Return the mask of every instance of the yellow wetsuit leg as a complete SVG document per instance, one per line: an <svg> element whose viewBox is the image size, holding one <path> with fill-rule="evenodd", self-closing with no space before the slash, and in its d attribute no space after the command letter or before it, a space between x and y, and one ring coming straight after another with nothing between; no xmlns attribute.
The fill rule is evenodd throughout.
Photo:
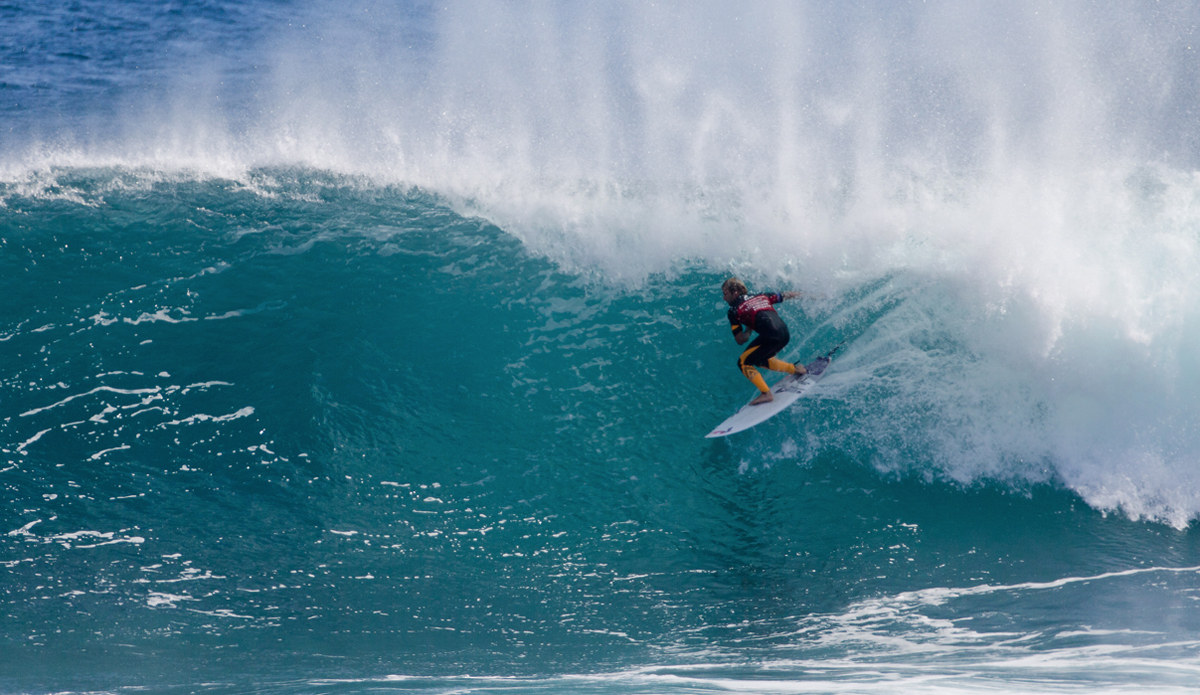
<svg viewBox="0 0 1200 695"><path fill-rule="evenodd" d="M790 374L795 374L797 370L794 364L787 363L772 357L768 361L768 368L773 371L782 372Z"/></svg>
<svg viewBox="0 0 1200 695"><path fill-rule="evenodd" d="M769 393L769 389L762 376L754 366L746 363L746 359L752 353L757 350L760 346L755 346L746 350L739 358L739 364L744 375L763 393Z"/></svg>

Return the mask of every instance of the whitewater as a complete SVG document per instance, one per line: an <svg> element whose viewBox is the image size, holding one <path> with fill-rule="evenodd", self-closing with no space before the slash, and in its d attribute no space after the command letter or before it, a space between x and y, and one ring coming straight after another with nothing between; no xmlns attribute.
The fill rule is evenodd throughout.
<svg viewBox="0 0 1200 695"><path fill-rule="evenodd" d="M1191 3L1013 3L987 7L948 2L555 3L201 1L172 3L81 1L0 5L0 495L0 692L377 692L766 693L1191 692L1200 680L1200 272L1199 12ZM825 377L788 412L724 441L703 436L753 394L737 367L719 284L734 274L755 290L804 290L805 298L779 306L793 337L783 357L805 362L845 342Z"/></svg>

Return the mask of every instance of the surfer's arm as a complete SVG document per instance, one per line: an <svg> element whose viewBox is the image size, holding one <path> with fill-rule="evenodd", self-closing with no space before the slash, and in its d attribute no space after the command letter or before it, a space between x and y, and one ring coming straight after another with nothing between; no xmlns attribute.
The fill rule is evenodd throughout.
<svg viewBox="0 0 1200 695"><path fill-rule="evenodd" d="M743 324L735 308L731 308L728 313L727 316L730 323L733 336L739 345L744 344L749 338L751 331L749 327Z"/></svg>

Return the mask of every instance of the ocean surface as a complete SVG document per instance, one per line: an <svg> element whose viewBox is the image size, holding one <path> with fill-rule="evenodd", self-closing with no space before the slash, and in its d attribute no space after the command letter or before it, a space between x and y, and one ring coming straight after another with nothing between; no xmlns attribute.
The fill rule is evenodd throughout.
<svg viewBox="0 0 1200 695"><path fill-rule="evenodd" d="M1200 12L1194 2L497 3L246 0L8 0L0 10L0 693L940 693L1187 693L1200 687ZM778 307L793 336L782 357L804 362L844 342L825 378L791 409L746 433L711 441L703 436L755 393L739 371L719 287L732 274L756 289L807 293Z"/></svg>

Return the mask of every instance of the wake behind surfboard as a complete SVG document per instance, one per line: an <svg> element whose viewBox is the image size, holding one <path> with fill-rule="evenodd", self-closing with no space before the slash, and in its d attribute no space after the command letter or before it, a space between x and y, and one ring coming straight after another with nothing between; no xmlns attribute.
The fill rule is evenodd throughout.
<svg viewBox="0 0 1200 695"><path fill-rule="evenodd" d="M830 363L832 355L841 346L840 344L827 354L814 360L806 366L807 374L800 376L788 375L776 383L771 389L774 401L757 405L746 405L707 434L706 438L724 437L750 428L767 420L786 409L815 384Z"/></svg>

